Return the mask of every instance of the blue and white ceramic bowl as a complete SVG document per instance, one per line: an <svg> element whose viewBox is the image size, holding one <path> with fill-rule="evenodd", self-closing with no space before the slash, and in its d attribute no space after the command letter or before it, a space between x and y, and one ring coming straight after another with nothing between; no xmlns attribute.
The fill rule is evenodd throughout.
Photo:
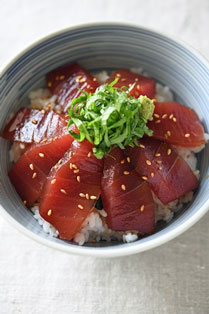
<svg viewBox="0 0 209 314"><path fill-rule="evenodd" d="M209 132L209 66L202 56L188 46L156 32L135 26L109 23L110 24L94 24L71 28L49 36L37 42L19 55L2 71L0 81L0 129L2 129L9 114L27 103L27 96L29 92L44 84L44 75L51 70L63 64L76 61L91 71L97 71L103 69L111 70L117 68L143 67L148 73L152 77L163 84L169 86L175 94L176 100L195 109L203 123L208 134ZM87 245L82 247L48 236L41 228L30 212L25 208L11 184L7 175L9 164L8 159L9 143L1 138L0 145L0 213L22 232L41 243L69 253L102 257L110 257L128 255L147 250L160 245L174 238L189 228L203 216L209 208L209 180L207 180L209 160L209 144L200 156L199 164L201 176L199 189L192 204L173 219L173 221L153 235L129 244L109 244Z"/></svg>

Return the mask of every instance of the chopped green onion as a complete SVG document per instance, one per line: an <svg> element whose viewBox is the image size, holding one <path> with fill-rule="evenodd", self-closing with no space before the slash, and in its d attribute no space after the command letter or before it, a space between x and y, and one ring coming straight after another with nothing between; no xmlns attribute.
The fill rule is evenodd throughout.
<svg viewBox="0 0 209 314"><path fill-rule="evenodd" d="M152 132L146 125L148 121L153 119L154 106L153 101L146 96L140 96L138 99L130 95L130 91L134 87L133 85L129 88L125 87L119 88L114 87L118 80L117 78L111 83L100 87L93 93L89 93L82 91L82 95L72 101L69 111L70 119L67 126L75 125L79 131L79 135L69 128L69 132L77 141L81 142L86 139L94 145L93 151L96 157L99 159L103 158L112 148L118 146L123 149L127 146L132 146L137 145L137 140L145 135L151 136Z"/></svg>

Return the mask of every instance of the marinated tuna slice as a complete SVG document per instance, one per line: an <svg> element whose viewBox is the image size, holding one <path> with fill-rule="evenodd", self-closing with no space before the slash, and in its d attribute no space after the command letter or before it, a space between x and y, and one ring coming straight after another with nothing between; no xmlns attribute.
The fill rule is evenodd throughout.
<svg viewBox="0 0 209 314"><path fill-rule="evenodd" d="M104 208L107 213L106 221L110 229L118 231L124 231L135 230L141 235L154 233L155 217L154 204L151 191L148 184L140 178L131 165L129 158L125 158L123 151L116 147L112 152L105 157L103 174L101 186L102 186L102 191L101 195Z"/></svg>
<svg viewBox="0 0 209 314"><path fill-rule="evenodd" d="M58 114L53 111L41 111L29 108L21 108L13 118L8 123L3 131L2 137L11 141L15 141L24 143L28 143L39 142L46 139L51 139L62 136L68 133L66 126L67 126L67 122L64 117Z"/></svg>
<svg viewBox="0 0 209 314"><path fill-rule="evenodd" d="M175 200L198 187L198 180L182 157L178 155L174 148L167 144L152 138L147 138L139 141L139 147L129 148L126 149L126 153L130 158L131 162L135 169L142 179L148 182L153 191L161 201L165 204Z"/></svg>
<svg viewBox="0 0 209 314"><path fill-rule="evenodd" d="M156 89L156 83L153 79L137 74L134 73L126 69L122 69L112 73L110 77L107 81L109 83L115 80L115 78L118 78L118 82L113 86L116 87L120 88L124 86L125 86L129 88L132 84L136 84L135 85L130 94L135 97L137 98L141 95L145 95L150 98L152 99L155 97Z"/></svg>
<svg viewBox="0 0 209 314"><path fill-rule="evenodd" d="M57 103L63 107L64 112L67 112L68 108L70 107L71 101L75 98L79 97L81 94L80 88L81 89L89 93L94 92L99 85L98 84L95 78L93 78L87 70L86 70L76 63L64 66L57 69L47 74L46 79L48 87L53 94L57 95Z"/></svg>
<svg viewBox="0 0 209 314"><path fill-rule="evenodd" d="M25 203L25 204L29 206L33 205L35 201L39 199L43 186L50 171L53 166L63 157L64 153L68 150L72 143L73 139L70 134L66 134L61 137L56 138L53 140L38 144L33 144L20 158L17 162L12 168L9 172L9 177L17 192Z"/></svg>
<svg viewBox="0 0 209 314"><path fill-rule="evenodd" d="M61 239L71 240L80 229L83 222L93 209L97 199L99 198L101 190L100 185L103 166L103 160L96 159L96 158L92 153L92 145L87 141L81 143L74 141L71 147L57 165L52 169L49 175L42 194L40 206L40 212L41 216L55 227L59 232Z"/></svg>
<svg viewBox="0 0 209 314"><path fill-rule="evenodd" d="M193 147L200 146L205 144L204 129L196 113L193 109L186 107L176 102L164 102L160 103L155 103L155 110L154 117L153 121L148 123L148 127L153 130L153 137L174 145L177 145L187 147Z"/></svg>

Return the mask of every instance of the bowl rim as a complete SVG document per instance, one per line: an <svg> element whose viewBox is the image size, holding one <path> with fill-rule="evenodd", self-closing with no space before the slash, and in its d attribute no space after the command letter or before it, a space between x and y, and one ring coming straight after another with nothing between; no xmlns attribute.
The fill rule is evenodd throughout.
<svg viewBox="0 0 209 314"><path fill-rule="evenodd" d="M67 253L85 256L100 257L108 258L109 257L120 257L139 253L159 246L175 238L193 226L209 209L209 199L198 211L193 213L186 221L184 221L173 229L162 235L147 242L143 242L137 241L130 244L125 244L121 246L93 247L88 247L76 245L67 246L63 243L56 243L47 238L43 238L37 234L34 233L19 223L5 210L0 203L0 214L19 231L39 243L58 250ZM209 64L206 58L202 54L187 43L172 36L172 37L164 32L156 31L154 29L131 23L113 22L103 22L85 23L65 28L41 37L25 47L11 59L11 61L4 63L0 70L0 78L4 75L11 66L15 62L26 53L47 40L66 32L83 29L87 27L108 26L116 26L127 27L146 30L152 33L157 34L187 49L191 52L209 69Z"/></svg>

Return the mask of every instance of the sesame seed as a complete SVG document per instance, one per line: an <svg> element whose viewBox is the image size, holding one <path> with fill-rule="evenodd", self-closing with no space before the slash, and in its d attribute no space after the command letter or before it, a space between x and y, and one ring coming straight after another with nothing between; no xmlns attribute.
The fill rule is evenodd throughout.
<svg viewBox="0 0 209 314"><path fill-rule="evenodd" d="M156 120L155 123L157 124L161 123L161 120Z"/></svg>
<svg viewBox="0 0 209 314"><path fill-rule="evenodd" d="M55 80L59 80L59 76L56 76Z"/></svg>
<svg viewBox="0 0 209 314"><path fill-rule="evenodd" d="M40 140L37 140L34 142L39 143L40 143Z"/></svg>
<svg viewBox="0 0 209 314"><path fill-rule="evenodd" d="M173 114L172 113L169 117L169 119L172 119L173 118Z"/></svg>
<svg viewBox="0 0 209 314"><path fill-rule="evenodd" d="M53 138L51 138L50 137L49 142L52 142L53 140Z"/></svg>
<svg viewBox="0 0 209 314"><path fill-rule="evenodd" d="M147 179L148 181L148 177L144 176L142 176L142 179L146 181Z"/></svg>
<svg viewBox="0 0 209 314"><path fill-rule="evenodd" d="M98 198L94 195L93 195L89 197L91 198L90 199L94 200Z"/></svg>
<svg viewBox="0 0 209 314"><path fill-rule="evenodd" d="M60 76L60 80L62 80L66 77L63 75L62 75Z"/></svg>
<svg viewBox="0 0 209 314"><path fill-rule="evenodd" d="M52 179L51 182L51 184L55 184L56 180L57 179Z"/></svg>
<svg viewBox="0 0 209 314"><path fill-rule="evenodd" d="M66 190L62 189L60 189L60 192L64 194L67 194Z"/></svg>
<svg viewBox="0 0 209 314"><path fill-rule="evenodd" d="M40 142L42 143L47 142L47 138L45 138Z"/></svg>
<svg viewBox="0 0 209 314"><path fill-rule="evenodd" d="M159 114L154 113L154 117L159 118L160 118Z"/></svg>
<svg viewBox="0 0 209 314"><path fill-rule="evenodd" d="M133 84L129 83L129 87L133 86L131 85Z"/></svg>
<svg viewBox="0 0 209 314"><path fill-rule="evenodd" d="M51 216L52 212L51 208L50 210L49 208L47 215L50 216Z"/></svg>
<svg viewBox="0 0 209 314"><path fill-rule="evenodd" d="M144 149L146 147L144 145L140 144L139 147Z"/></svg>
<svg viewBox="0 0 209 314"><path fill-rule="evenodd" d="M77 182L81 183L80 182L80 176L77 176L76 180L77 178Z"/></svg>
<svg viewBox="0 0 209 314"><path fill-rule="evenodd" d="M58 165L55 165L54 168L57 169L58 167Z"/></svg>
<svg viewBox="0 0 209 314"><path fill-rule="evenodd" d="M70 169L72 169L72 165L74 164L70 163Z"/></svg>
<svg viewBox="0 0 209 314"><path fill-rule="evenodd" d="M89 83L87 86L88 90L90 87Z"/></svg>
<svg viewBox="0 0 209 314"><path fill-rule="evenodd" d="M62 164L62 160L60 159L58 162L58 164Z"/></svg>
<svg viewBox="0 0 209 314"><path fill-rule="evenodd" d="M121 160L121 164L124 164L125 162L125 160Z"/></svg>
<svg viewBox="0 0 209 314"><path fill-rule="evenodd" d="M154 172L151 172L151 176L153 179L154 175Z"/></svg>
<svg viewBox="0 0 209 314"><path fill-rule="evenodd" d="M118 73L117 72L116 77L120 78L121 76L122 75Z"/></svg>
<svg viewBox="0 0 209 314"><path fill-rule="evenodd" d="M37 120L32 120L32 123L36 125L37 124Z"/></svg>
<svg viewBox="0 0 209 314"><path fill-rule="evenodd" d="M128 171L124 171L123 174L125 175L129 175L131 173Z"/></svg>
<svg viewBox="0 0 209 314"><path fill-rule="evenodd" d="M135 78L136 83L138 80L138 78Z"/></svg>
<svg viewBox="0 0 209 314"><path fill-rule="evenodd" d="M163 162L160 160L155 161L159 164L161 164Z"/></svg>
<svg viewBox="0 0 209 314"><path fill-rule="evenodd" d="M52 82L48 82L48 87L51 87L52 86Z"/></svg>
<svg viewBox="0 0 209 314"><path fill-rule="evenodd" d="M167 134L169 136L171 136L171 133L168 129Z"/></svg>
<svg viewBox="0 0 209 314"><path fill-rule="evenodd" d="M72 172L77 173L79 172L79 169L76 169Z"/></svg>
<svg viewBox="0 0 209 314"><path fill-rule="evenodd" d="M160 165L159 170L162 170L162 167Z"/></svg>
<svg viewBox="0 0 209 314"><path fill-rule="evenodd" d="M72 151L69 152L69 157L72 157Z"/></svg>
<svg viewBox="0 0 209 314"><path fill-rule="evenodd" d="M82 77L82 75L78 75L80 76L77 76L76 81L77 82L79 82Z"/></svg>
<svg viewBox="0 0 209 314"><path fill-rule="evenodd" d="M167 114L163 114L162 119L166 119L167 118Z"/></svg>
<svg viewBox="0 0 209 314"><path fill-rule="evenodd" d="M32 170L34 170L34 166L31 162L31 164L29 164L29 168Z"/></svg>
<svg viewBox="0 0 209 314"><path fill-rule="evenodd" d="M121 81L126 81L126 78L122 78Z"/></svg>
<svg viewBox="0 0 209 314"><path fill-rule="evenodd" d="M42 158L44 158L44 154L43 153L39 153L39 156Z"/></svg>
<svg viewBox="0 0 209 314"><path fill-rule="evenodd" d="M146 160L146 164L149 165L151 165L151 161L150 160Z"/></svg>
<svg viewBox="0 0 209 314"><path fill-rule="evenodd" d="M83 198L85 198L85 194L84 193L80 193L79 196Z"/></svg>
<svg viewBox="0 0 209 314"><path fill-rule="evenodd" d="M84 78L80 80L81 83L86 82L86 78Z"/></svg>
<svg viewBox="0 0 209 314"><path fill-rule="evenodd" d="M126 158L128 163L130 163L131 159L130 161L130 157L128 157Z"/></svg>
<svg viewBox="0 0 209 314"><path fill-rule="evenodd" d="M137 90L140 90L140 85L137 85Z"/></svg>
<svg viewBox="0 0 209 314"><path fill-rule="evenodd" d="M89 195L90 194L86 193L86 199L89 200Z"/></svg>
<svg viewBox="0 0 209 314"><path fill-rule="evenodd" d="M23 202L25 206L27 203L27 201L25 200Z"/></svg>
<svg viewBox="0 0 209 314"><path fill-rule="evenodd" d="M157 99L153 98L152 100L153 102L157 102Z"/></svg>
<svg viewBox="0 0 209 314"><path fill-rule="evenodd" d="M97 81L97 79L95 78L93 78L93 81Z"/></svg>
<svg viewBox="0 0 209 314"><path fill-rule="evenodd" d="M126 187L123 183L121 186L121 189L125 191L126 189Z"/></svg>
<svg viewBox="0 0 209 314"><path fill-rule="evenodd" d="M55 138L54 136L54 140L58 139L57 135Z"/></svg>
<svg viewBox="0 0 209 314"><path fill-rule="evenodd" d="M177 123L176 122L177 120L174 116L173 118L173 122Z"/></svg>
<svg viewBox="0 0 209 314"><path fill-rule="evenodd" d="M35 171L32 176L32 179L35 179L37 177L37 173Z"/></svg>
<svg viewBox="0 0 209 314"><path fill-rule="evenodd" d="M170 148L167 150L167 155L170 155L172 151Z"/></svg>
<svg viewBox="0 0 209 314"><path fill-rule="evenodd" d="M83 209L84 207L80 204L79 203L78 208Z"/></svg>
<svg viewBox="0 0 209 314"><path fill-rule="evenodd" d="M91 157L92 153L90 151L87 156L90 157Z"/></svg>
<svg viewBox="0 0 209 314"><path fill-rule="evenodd" d="M41 111L42 114L45 114L45 110L43 108Z"/></svg>
<svg viewBox="0 0 209 314"><path fill-rule="evenodd" d="M155 156L156 157L160 157L162 155L160 153L156 153Z"/></svg>
<svg viewBox="0 0 209 314"><path fill-rule="evenodd" d="M191 134L187 133L185 135L186 138L190 137L190 135Z"/></svg>
<svg viewBox="0 0 209 314"><path fill-rule="evenodd" d="M140 211L143 212L145 207L143 204L140 208Z"/></svg>
<svg viewBox="0 0 209 314"><path fill-rule="evenodd" d="M59 110L56 110L57 115L58 114L59 114L63 113Z"/></svg>
<svg viewBox="0 0 209 314"><path fill-rule="evenodd" d="M78 169L76 165L74 164L72 164L72 168L77 169Z"/></svg>

